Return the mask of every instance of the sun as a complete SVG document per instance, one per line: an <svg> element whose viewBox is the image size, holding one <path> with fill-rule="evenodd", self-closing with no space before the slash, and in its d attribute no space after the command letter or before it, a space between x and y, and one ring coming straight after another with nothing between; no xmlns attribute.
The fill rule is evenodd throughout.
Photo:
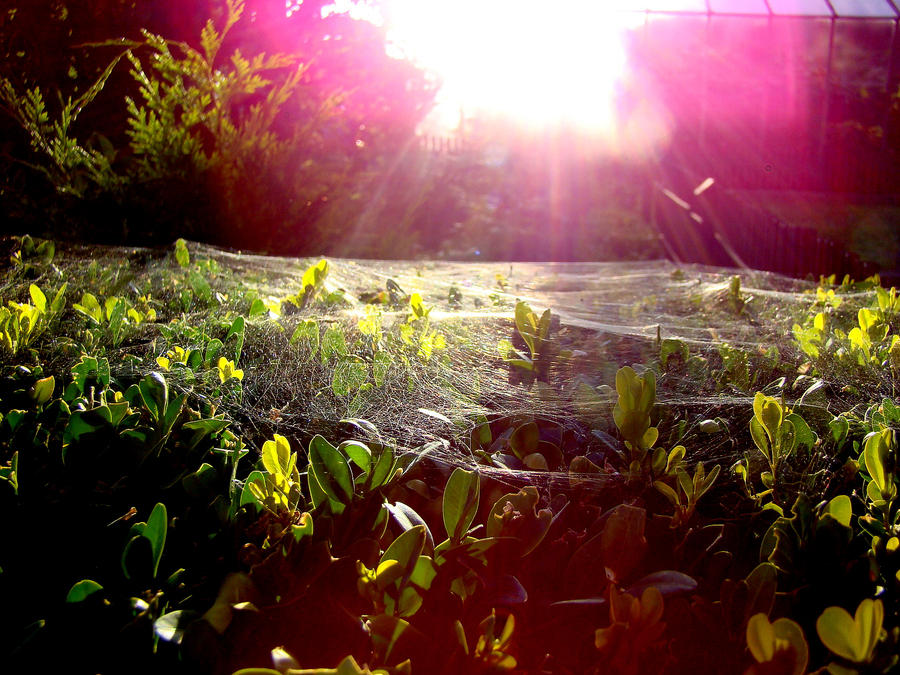
<svg viewBox="0 0 900 675"><path fill-rule="evenodd" d="M600 133L615 125L616 93L627 64L622 32L635 23L635 14L609 9L609 4L595 0L558 0L552 3L525 0L388 0L385 15L389 37L404 53L438 75L443 83L438 105L446 116L459 118L459 112L505 116L529 126L566 125Z"/></svg>

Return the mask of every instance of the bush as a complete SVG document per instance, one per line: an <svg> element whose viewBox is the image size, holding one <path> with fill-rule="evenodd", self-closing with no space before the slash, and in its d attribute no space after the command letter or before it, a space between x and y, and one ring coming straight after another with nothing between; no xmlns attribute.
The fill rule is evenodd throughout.
<svg viewBox="0 0 900 675"><path fill-rule="evenodd" d="M421 71L384 54L384 35L373 25L338 14L323 18L311 5L289 17L247 12L245 1L229 0L221 21L207 20L196 46L142 30L140 40L113 40L93 45L98 48L125 47L80 96L62 99L55 114L46 103L48 87L16 84L10 73L3 75L0 100L26 133L28 144L27 168L9 163L3 199L26 222L46 179L55 189L56 199L40 206L51 215L51 229L86 238L146 243L168 241L182 235L238 247L298 253L321 248L346 231L346 224L368 207L359 195L398 153L429 106L433 92ZM114 93L126 109L110 109L112 119L81 141L74 125L81 111L99 97L105 86L114 86L102 99L104 108ZM291 53L264 54L248 36L282 35L281 45L290 29L301 36ZM131 84L122 85L112 77L122 57L131 63ZM408 195L391 195L393 201L418 198L414 190Z"/></svg>

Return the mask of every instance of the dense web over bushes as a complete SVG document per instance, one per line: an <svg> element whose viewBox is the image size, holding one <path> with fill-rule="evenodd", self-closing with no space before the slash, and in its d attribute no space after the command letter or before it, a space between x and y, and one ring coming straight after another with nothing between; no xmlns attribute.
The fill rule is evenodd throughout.
<svg viewBox="0 0 900 675"><path fill-rule="evenodd" d="M176 345L203 349L196 336L176 337L177 327L204 315L208 304L218 304L217 316L242 314L255 301L257 316L248 318L242 359L243 397L216 401L258 444L276 432L304 441L317 432L329 437L359 435L361 430L341 422L351 417L370 421L383 434L408 450L426 447L434 460L452 466L475 466L471 434L480 419L544 419L559 424L569 450L602 460L618 435L610 414L615 403L615 372L624 365L638 364L658 371L657 408L662 440L684 420L689 458L729 465L749 446L745 423L751 417L754 392L761 390L798 402L812 382L790 365L807 361L791 331L816 302L816 284L763 272L677 265L664 261L638 263L480 263L331 260L328 276L315 301L302 308L287 300L302 293L304 273L315 260L251 255L190 243L191 271L179 270L170 250L69 248L55 259L73 300L100 284L133 300L148 292L159 309L157 323L171 328L170 338L148 324L119 349L151 360ZM382 335L396 334L410 312L404 297L418 292L430 309L430 328L444 336L447 345L426 359L409 350L394 361L379 387L339 396L333 389L335 363L310 353L308 344L294 336L299 324L315 320L321 332L340 326L350 357L366 363L372 356L371 340L357 326L375 306ZM504 362L504 340L523 348L513 320L516 300L523 300L540 312L549 307L553 318L541 376L529 384ZM818 410L822 419L857 402L891 394L888 370L849 389L845 365L820 363L823 385L803 400L808 411ZM840 313L849 317L872 299L872 291L846 289ZM91 266L124 256L130 263L106 281L91 276ZM700 433L699 422L717 417L740 420L725 433ZM171 371L169 381L201 398L204 392ZM526 476L539 482L561 477L550 471ZM185 290L195 297L186 309L178 303ZM478 469L513 476L517 471L482 466ZM211 327L208 335L223 338L224 329ZM172 271L185 277L173 283Z"/></svg>

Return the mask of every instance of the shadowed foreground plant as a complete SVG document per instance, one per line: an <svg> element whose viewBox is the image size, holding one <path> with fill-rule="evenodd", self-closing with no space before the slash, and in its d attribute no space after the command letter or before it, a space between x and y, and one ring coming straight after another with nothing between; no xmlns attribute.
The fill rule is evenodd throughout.
<svg viewBox="0 0 900 675"><path fill-rule="evenodd" d="M651 664L657 650L663 646L665 642L662 638L666 628L666 623L661 621L664 609L663 599L659 590L652 586L645 589L639 598L618 591L613 584L610 588L609 606L610 626L595 631L595 645L600 653L603 672L607 670L618 673L627 674L646 672L652 672Z"/></svg>
<svg viewBox="0 0 900 675"><path fill-rule="evenodd" d="M758 662L746 670L744 675L801 675L805 672L809 657L809 649L801 627L795 622L786 618L781 618L771 623L765 613L758 613L751 617L747 625L746 640L751 653Z"/></svg>

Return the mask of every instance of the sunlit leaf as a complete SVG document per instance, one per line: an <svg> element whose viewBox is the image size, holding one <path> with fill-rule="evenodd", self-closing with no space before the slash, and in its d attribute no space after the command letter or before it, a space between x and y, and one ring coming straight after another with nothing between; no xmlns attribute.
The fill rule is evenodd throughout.
<svg viewBox="0 0 900 675"><path fill-rule="evenodd" d="M443 496L442 509L443 520L446 532L451 541L459 542L468 530L477 511L479 502L480 482L478 473L457 468L452 473L445 487Z"/></svg>
<svg viewBox="0 0 900 675"><path fill-rule="evenodd" d="M73 585L69 591L66 598L66 603L77 603L81 602L93 594L103 590L103 586L93 580L85 579Z"/></svg>
<svg viewBox="0 0 900 675"><path fill-rule="evenodd" d="M41 312L46 312L46 297L39 287L32 283L29 287L30 296L35 307Z"/></svg>
<svg viewBox="0 0 900 675"><path fill-rule="evenodd" d="M832 652L855 663L865 663L870 661L881 631L884 614L882 601L866 598L859 604L854 617L841 607L827 607L817 620L815 628L823 644Z"/></svg>

